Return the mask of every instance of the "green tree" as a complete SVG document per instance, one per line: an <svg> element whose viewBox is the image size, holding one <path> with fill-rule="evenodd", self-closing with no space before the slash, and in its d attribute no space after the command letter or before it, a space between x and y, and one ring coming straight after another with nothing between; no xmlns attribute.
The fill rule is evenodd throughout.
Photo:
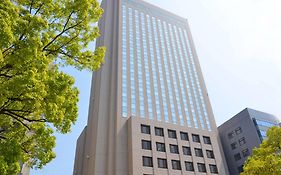
<svg viewBox="0 0 281 175"><path fill-rule="evenodd" d="M0 175L10 175L17 174L20 162L25 162L34 168L41 168L55 157L53 150L55 146L54 128L59 133L68 133L71 127L76 121L78 114L78 90L74 85L74 78L59 70L59 66L72 66L79 70L85 69L91 71L97 70L104 63L105 47L100 47L93 51L88 49L89 44L100 35L96 24L103 12L97 0L1 0L0 3Z"/></svg>
<svg viewBox="0 0 281 175"><path fill-rule="evenodd" d="M243 175L281 175L281 128L279 127L271 127L267 132L267 139L264 140L260 146L260 147L253 150L253 155L249 157L245 165L244 166L244 172L240 174Z"/></svg>

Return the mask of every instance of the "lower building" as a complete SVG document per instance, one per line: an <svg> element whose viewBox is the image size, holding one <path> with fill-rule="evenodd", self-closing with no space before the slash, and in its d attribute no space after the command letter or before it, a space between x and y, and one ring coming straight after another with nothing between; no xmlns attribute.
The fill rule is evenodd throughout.
<svg viewBox="0 0 281 175"><path fill-rule="evenodd" d="M242 111L218 127L219 133L223 148L225 154L230 174L233 175L239 175L239 173L243 171L243 167L244 163L247 159L252 153L253 148L258 147L266 137L266 131L271 127L275 126L279 126L278 118L270 114L251 109L247 108Z"/></svg>

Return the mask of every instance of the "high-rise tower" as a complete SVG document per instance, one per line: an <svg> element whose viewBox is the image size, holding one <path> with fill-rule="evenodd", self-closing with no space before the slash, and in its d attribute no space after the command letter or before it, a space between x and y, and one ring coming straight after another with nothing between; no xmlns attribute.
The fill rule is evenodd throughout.
<svg viewBox="0 0 281 175"><path fill-rule="evenodd" d="M187 20L157 7L140 0L103 0L102 5L105 12L99 24L101 36L97 41L97 46L107 46L106 62L101 69L93 74L88 123L78 140L74 170L74 175L142 175L213 174L227 175L228 174L218 135L217 129L195 50Z"/></svg>

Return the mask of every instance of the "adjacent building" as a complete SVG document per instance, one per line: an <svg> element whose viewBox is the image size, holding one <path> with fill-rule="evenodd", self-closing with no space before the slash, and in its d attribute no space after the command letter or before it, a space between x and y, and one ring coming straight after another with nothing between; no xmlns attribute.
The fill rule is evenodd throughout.
<svg viewBox="0 0 281 175"><path fill-rule="evenodd" d="M239 173L243 171L243 167L244 163L248 157L252 152L253 148L258 147L266 137L266 132L268 128L275 126L279 126L278 118L270 114L262 112L248 108L247 108L242 111L218 127L219 133L223 147L224 152L227 159L228 168L231 175L239 175Z"/></svg>
<svg viewBox="0 0 281 175"><path fill-rule="evenodd" d="M102 6L105 11L103 16L99 23L99 27L101 31L101 36L97 41L97 46L107 46L106 62L99 71L93 73L89 112L88 123L78 139L77 144L73 175L198 175L215 174L228 175L228 172L212 110L187 21L183 18L140 0L102 0Z"/></svg>

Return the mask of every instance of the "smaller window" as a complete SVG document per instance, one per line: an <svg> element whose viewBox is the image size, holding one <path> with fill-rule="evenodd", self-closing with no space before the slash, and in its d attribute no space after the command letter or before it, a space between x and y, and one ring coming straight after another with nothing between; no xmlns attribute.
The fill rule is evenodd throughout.
<svg viewBox="0 0 281 175"><path fill-rule="evenodd" d="M238 146L237 142L235 142L231 144L231 146L232 150L236 149Z"/></svg>
<svg viewBox="0 0 281 175"><path fill-rule="evenodd" d="M193 134L192 135L193 142L195 142L200 143L200 139L199 135Z"/></svg>
<svg viewBox="0 0 281 175"><path fill-rule="evenodd" d="M183 154L186 155L191 155L191 151L190 147L183 146L182 149L183 147Z"/></svg>
<svg viewBox="0 0 281 175"><path fill-rule="evenodd" d="M174 130L168 130L168 136L169 138L173 138L176 139L177 138L176 133L176 131Z"/></svg>
<svg viewBox="0 0 281 175"><path fill-rule="evenodd" d="M243 157L246 157L250 155L249 149L248 148L243 150L242 151Z"/></svg>
<svg viewBox="0 0 281 175"><path fill-rule="evenodd" d="M194 167L193 162L191 162L185 161L186 172L187 171L194 171Z"/></svg>
<svg viewBox="0 0 281 175"><path fill-rule="evenodd" d="M241 157L240 153L238 153L234 155L235 162L236 161L237 161L241 159Z"/></svg>
<svg viewBox="0 0 281 175"><path fill-rule="evenodd" d="M178 146L176 145L174 145L170 144L170 152L175 154L179 154Z"/></svg>
<svg viewBox="0 0 281 175"><path fill-rule="evenodd" d="M162 152L166 152L165 148L165 144L164 143L156 142L156 150Z"/></svg>
<svg viewBox="0 0 281 175"><path fill-rule="evenodd" d="M180 132L181 140L189 141L187 140L189 140L188 135L188 133L184 132Z"/></svg>
<svg viewBox="0 0 281 175"><path fill-rule="evenodd" d="M242 165L237 168L239 173L243 172L243 165Z"/></svg>
<svg viewBox="0 0 281 175"><path fill-rule="evenodd" d="M171 161L172 163L172 169L177 170L181 170L181 165L179 160L173 160Z"/></svg>
<svg viewBox="0 0 281 175"><path fill-rule="evenodd" d="M143 166L148 167L153 167L153 164L152 157L143 156L142 159L143 157Z"/></svg>
<svg viewBox="0 0 281 175"><path fill-rule="evenodd" d="M233 138L235 133L234 132L233 130L232 132L228 133L228 138L231 139Z"/></svg>
<svg viewBox="0 0 281 175"><path fill-rule="evenodd" d="M164 136L164 132L163 128L155 127L155 135L158 136Z"/></svg>
<svg viewBox="0 0 281 175"><path fill-rule="evenodd" d="M215 158L214 155L213 151L209 150L206 150L207 157L213 159Z"/></svg>
<svg viewBox="0 0 281 175"><path fill-rule="evenodd" d="M198 157L203 157L203 153L202 149L197 148L193 149L195 150L195 155Z"/></svg>
<svg viewBox="0 0 281 175"><path fill-rule="evenodd" d="M214 174L218 174L218 170L216 165L209 164L211 165L209 165L210 171L210 172Z"/></svg>
<svg viewBox="0 0 281 175"><path fill-rule="evenodd" d="M151 141L143 140L142 141L142 149L151 150Z"/></svg>
<svg viewBox="0 0 281 175"><path fill-rule="evenodd" d="M205 164L201 163L197 163L199 173L200 172L206 172L206 168Z"/></svg>
<svg viewBox="0 0 281 175"><path fill-rule="evenodd" d="M211 146L211 141L210 137L204 136L203 137L204 143L206 144L210 144Z"/></svg>
<svg viewBox="0 0 281 175"><path fill-rule="evenodd" d="M158 167L161 168L167 168L167 161L168 160L159 158L157 159L158 161Z"/></svg>
<svg viewBox="0 0 281 175"><path fill-rule="evenodd" d="M241 127L239 127L235 129L235 132L238 136L238 134L242 133L242 131Z"/></svg>
<svg viewBox="0 0 281 175"><path fill-rule="evenodd" d="M241 146L245 144L246 142L245 138L243 137L239 139L239 145Z"/></svg>
<svg viewBox="0 0 281 175"><path fill-rule="evenodd" d="M150 126L146 125L143 125L142 123L141 128L141 133L148 134L150 134Z"/></svg>

